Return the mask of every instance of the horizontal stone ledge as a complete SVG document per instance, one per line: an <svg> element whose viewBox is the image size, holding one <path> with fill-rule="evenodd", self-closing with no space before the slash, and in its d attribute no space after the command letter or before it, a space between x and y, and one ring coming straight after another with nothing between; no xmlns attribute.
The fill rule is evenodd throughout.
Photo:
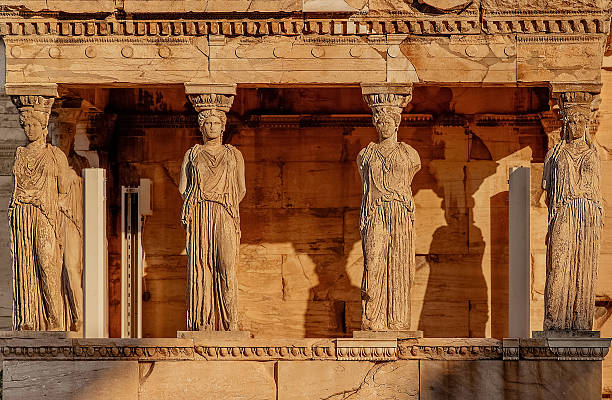
<svg viewBox="0 0 612 400"><path fill-rule="evenodd" d="M310 360L365 361L420 360L508 360L598 361L605 357L609 349L610 339L591 338L537 339L513 339L471 338L378 339L317 338L275 339L271 338L243 339L219 339L201 340L166 338L124 339L113 338L102 339L62 338L55 334L45 338L43 334L33 338L0 336L0 357L9 360L120 360L154 361L171 360L244 361L305 361Z"/></svg>
<svg viewBox="0 0 612 400"><path fill-rule="evenodd" d="M287 114L285 115L250 115L246 121L237 121L229 120L228 124L237 124L240 129L253 128L302 128L325 127L373 127L371 114L333 114L327 115ZM482 114L461 116L459 115L436 117L430 114L413 114L403 113L401 127L418 127L467 126L471 124L486 127L511 126L540 126L541 118L539 114L518 114L514 115L502 114ZM193 113L188 115L146 114L121 116L117 119L116 128L120 133L129 133L134 136L134 130L150 128L169 128L198 129L197 120L197 115ZM194 137L199 137L199 133L194 133Z"/></svg>
<svg viewBox="0 0 612 400"><path fill-rule="evenodd" d="M226 18L164 20L60 20L49 18L30 20L18 17L0 19L0 36L58 36L69 37L150 36L161 37L221 35L226 36L266 36L271 35L293 36L305 34L328 35L363 35L404 34L425 35L454 34L458 35L486 33L491 34L544 34L548 33L572 35L589 34L608 34L610 29L609 17L605 15L584 13L580 15L509 15L485 17L481 21L478 15L415 15L375 17L327 18L279 18L269 17L264 19L250 18L232 19Z"/></svg>

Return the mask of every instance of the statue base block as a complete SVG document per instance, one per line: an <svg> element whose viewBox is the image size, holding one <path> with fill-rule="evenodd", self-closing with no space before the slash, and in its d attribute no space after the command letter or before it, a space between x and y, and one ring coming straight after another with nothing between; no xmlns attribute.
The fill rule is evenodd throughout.
<svg viewBox="0 0 612 400"><path fill-rule="evenodd" d="M177 331L177 338L192 339L195 341L210 340L243 340L250 339L251 335L249 331Z"/></svg>
<svg viewBox="0 0 612 400"><path fill-rule="evenodd" d="M532 338L600 338L600 331L582 330L546 330L544 331L532 331Z"/></svg>
<svg viewBox="0 0 612 400"><path fill-rule="evenodd" d="M359 331L353 331L353 338L358 339L416 339L423 338L423 331L418 330L416 331L376 331L363 330Z"/></svg>
<svg viewBox="0 0 612 400"><path fill-rule="evenodd" d="M71 331L36 331L30 330L18 331L14 331L0 331L0 339L9 339L13 338L18 339L66 339L81 338L83 337L82 333L75 332Z"/></svg>

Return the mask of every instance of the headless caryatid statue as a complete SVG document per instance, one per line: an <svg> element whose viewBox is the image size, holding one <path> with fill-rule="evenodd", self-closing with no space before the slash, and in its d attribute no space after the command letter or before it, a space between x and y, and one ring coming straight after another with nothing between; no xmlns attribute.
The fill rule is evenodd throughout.
<svg viewBox="0 0 612 400"><path fill-rule="evenodd" d="M11 243L13 279L13 330L65 330L65 325L62 292L62 269L61 246L63 239L63 231L61 225L60 198L69 192L72 179L66 156L59 148L46 143L48 121L53 98L42 96L11 96L19 111L21 123L29 143L25 146L17 149L13 170L14 176L14 190L9 209L9 220Z"/></svg>
<svg viewBox="0 0 612 400"><path fill-rule="evenodd" d="M199 112L198 120L204 144L197 144L186 152L182 166L179 189L184 199L182 221L187 228L188 282L188 299L187 326L189 330L224 331L238 331L236 267L240 240L239 204L246 194L243 156L236 148L228 144L222 144L222 137L226 122L225 112L215 109L206 109Z"/></svg>
<svg viewBox="0 0 612 400"><path fill-rule="evenodd" d="M83 246L82 235L83 200L82 177L82 170L90 167L87 159L77 154L74 149L74 132L62 132L53 136L55 143L67 156L69 167L68 172L70 185L67 193L60 196L60 228L63 233L62 253L63 269L62 275L64 300L66 311L66 326L73 331L81 331L83 319L82 312L83 293L82 284L82 250Z"/></svg>
<svg viewBox="0 0 612 400"><path fill-rule="evenodd" d="M388 94L364 96L373 111L373 121L379 136L379 143L371 143L358 154L357 162L363 185L363 196L361 208L360 225L364 258L364 270L362 282L362 329L368 331L409 331L411 323L410 298L415 272L414 202L411 189L412 179L421 166L419 155L410 145L397 141L397 133L401 118L401 111L409 100L402 96Z"/></svg>
<svg viewBox="0 0 612 400"><path fill-rule="evenodd" d="M543 188L547 191L548 220L546 271L544 331L555 330L588 331L592 330L595 305L595 289L597 276L603 218L603 208L600 187L600 156L596 147L591 141L589 133L590 101L581 98L590 94L569 92L562 95L560 105L563 117L563 139L546 154L543 176Z"/></svg>

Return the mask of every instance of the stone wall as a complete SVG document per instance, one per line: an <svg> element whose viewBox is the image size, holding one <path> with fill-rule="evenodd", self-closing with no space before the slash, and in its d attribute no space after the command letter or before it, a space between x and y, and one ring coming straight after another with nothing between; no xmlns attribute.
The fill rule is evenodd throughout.
<svg viewBox="0 0 612 400"><path fill-rule="evenodd" d="M361 148L377 138L366 106L358 89L239 89L229 119L226 141L242 150L246 164L247 194L241 205L242 246L238 276L241 327L260 337L315 337L350 336L360 325L360 286L363 267L358 223L361 187L354 159ZM418 150L423 166L412 184L416 202L417 257L418 261L413 300L413 326L424 331L427 337L505 337L507 330L507 168L542 161L547 147L537 113L547 108L547 89L416 88L398 136ZM196 128L195 113L186 102L183 88L151 90L137 89L111 90L107 111L118 114L111 162L113 186L110 190L110 233L119 233L119 185L137 184L140 177L152 179L153 215L145 219L143 238L145 257L145 289L152 296L143 304L143 333L150 337L170 337L185 327L185 281L186 273L185 232L180 223L181 200L177 187L180 164L187 148L201 140ZM111 282L111 335L119 335L119 237L109 237Z"/></svg>
<svg viewBox="0 0 612 400"><path fill-rule="evenodd" d="M89 400L114 398L118 400L189 399L212 400L216 399L289 400L394 399L417 400L522 399L547 400L553 392L560 399L573 399L596 400L600 398L598 387L601 376L601 362L507 361L422 361L412 360L381 363L362 361L296 361L244 362L170 361L166 362L108 361L89 362L85 361L5 361L5 400L47 397L57 399L65 398ZM26 375L29 380L27 385L22 384Z"/></svg>

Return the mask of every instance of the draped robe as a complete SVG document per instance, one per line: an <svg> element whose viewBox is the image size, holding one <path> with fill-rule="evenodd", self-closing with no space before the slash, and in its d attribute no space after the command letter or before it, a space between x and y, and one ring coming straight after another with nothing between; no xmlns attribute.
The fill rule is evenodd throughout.
<svg viewBox="0 0 612 400"><path fill-rule="evenodd" d="M187 180L181 221L187 226L188 281L188 330L237 330L237 299L236 266L240 239L239 202L241 198L238 171L238 163L242 160L239 151L230 145L226 145L216 154L211 153L202 145L196 145L188 151L186 168Z"/></svg>
<svg viewBox="0 0 612 400"><path fill-rule="evenodd" d="M598 265L603 218L602 201L600 190L600 159L597 149L583 142L577 147L563 141L552 148L546 156L543 177L543 188L547 191L549 215L547 242L544 330L592 330L595 302L595 287L598 271Z"/></svg>
<svg viewBox="0 0 612 400"><path fill-rule="evenodd" d="M362 329L379 331L390 330L410 330L410 292L413 285L415 270L414 213L414 202L410 185L414 176L421 166L418 154L411 146L400 142L386 154L378 143L371 143L360 152L357 161L363 185L363 196L361 208L360 225L364 258L364 270L361 289L363 306Z"/></svg>
<svg viewBox="0 0 612 400"><path fill-rule="evenodd" d="M11 244L13 279L13 330L64 330L65 326L61 287L61 277L62 265L60 247L62 233L58 226L60 193L66 185L64 173L68 167L66 157L60 149L47 143L41 148L18 147L13 169L14 177L14 192L9 208L9 221Z"/></svg>

